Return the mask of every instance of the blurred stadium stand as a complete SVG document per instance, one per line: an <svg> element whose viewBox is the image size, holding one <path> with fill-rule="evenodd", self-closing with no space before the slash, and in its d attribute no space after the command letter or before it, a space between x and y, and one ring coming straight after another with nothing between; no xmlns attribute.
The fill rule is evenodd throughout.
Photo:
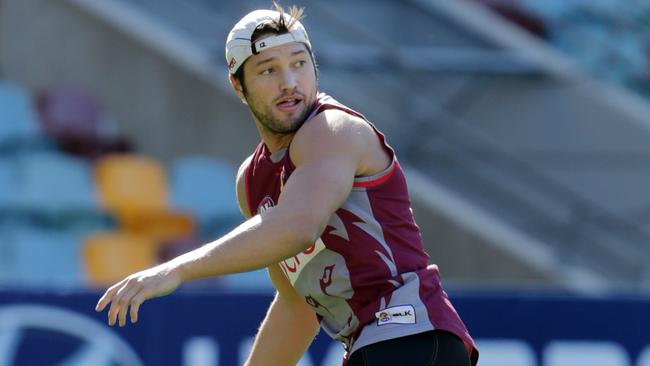
<svg viewBox="0 0 650 366"><path fill-rule="evenodd" d="M116 231L95 232L86 237L83 243L82 257L85 276L88 286L96 288L104 288L124 278L130 274L152 266L158 263L158 244L153 237L141 233L115 230Z"/></svg>
<svg viewBox="0 0 650 366"><path fill-rule="evenodd" d="M0 81L0 119L4 122L0 124L0 150L8 153L17 151L23 148L30 148L39 147L43 142L38 132L37 118L31 104L32 102L29 92L22 86L12 82Z"/></svg>
<svg viewBox="0 0 650 366"><path fill-rule="evenodd" d="M610 366L650 366L647 310L650 274L646 261L650 252L650 121L647 38L649 5L646 1L585 0L331 0L298 0L290 2L307 7L306 23L319 64L321 89L361 112L385 131L406 169L415 213L432 262L439 264L453 301L479 342L483 365L518 366L593 364L593 355ZM222 43L234 21L253 8L271 6L268 0L217 1L213 0L0 0L0 365L15 351L18 364L50 364L38 356L58 357L73 343L48 329L45 336L31 328L62 323L58 312L33 318L18 308L24 303L63 308L93 321L96 290L134 271L174 257L224 233L241 221L234 195L235 168L252 151L259 138L248 112L228 87ZM200 365L191 357L211 357L234 365L245 350L273 293L265 271L195 281L173 296L151 302L141 323L120 333L148 364ZM319 335L306 365L339 365L340 348ZM62 365L102 364L102 346L94 336ZM94 329L77 319L70 331ZM32 329L13 332L21 320Z"/></svg>
<svg viewBox="0 0 650 366"><path fill-rule="evenodd" d="M54 140L61 150L73 154L92 159L110 153L129 152L132 148L128 140L117 134L117 126L112 116L104 110L103 106L92 93L77 87L67 86L62 86L44 90L37 96L37 106L42 130L50 139Z"/></svg>
<svg viewBox="0 0 650 366"><path fill-rule="evenodd" d="M232 227L241 220L234 195L235 168L227 162L207 156L178 157L168 169L164 162L140 154L123 152L125 138L116 138L118 132L94 95L88 91L69 86L46 89L34 94L19 84L2 81L0 85L0 124L3 134L0 164L0 287L45 288L73 289L106 286L135 271L146 268L166 259L164 254L181 241L190 242L195 247ZM246 276L232 276L220 282L198 282L202 285L245 288L269 291L269 281L259 273Z"/></svg>
<svg viewBox="0 0 650 366"><path fill-rule="evenodd" d="M394 1L317 2L312 0L295 2L308 8L307 23L320 66L322 89L364 113L386 132L408 169L414 205L433 262L439 263L446 277L459 284L531 284L566 287L586 291L607 288L644 289L650 281L643 258L650 252L646 187L650 184L647 103L634 95L591 78L541 40L516 29L472 2ZM33 0L3 2L3 28L0 32L4 74L34 90L48 90L54 85L77 83L94 91L116 118L117 128L142 152L171 166L171 179L181 186L193 180L176 177L173 160L199 153L221 157L234 167L251 151L257 138L245 110L227 88L222 42L234 20L253 7L268 7L267 1L218 2L205 0L171 1L118 0L103 2L72 0L55 3ZM182 195L195 189L171 187L173 209L208 202ZM223 214L196 205L202 224L235 215L232 204ZM20 15L37 7L29 27L19 23ZM63 48L55 40L65 34L70 38ZM552 26L535 33L552 38ZM186 173L217 177L217 172L190 172ZM26 41L34 47L20 47Z"/></svg>
<svg viewBox="0 0 650 366"><path fill-rule="evenodd" d="M649 90L650 72L650 48L647 41L650 31L648 20L650 16L650 4L646 0L621 2L613 0L587 1L547 1L543 2L527 0L477 0L498 12L507 19L511 20L533 33L546 39L562 52L577 61L578 65L592 76L630 88L646 96L650 96ZM526 18L534 20L527 24L518 20ZM545 29L540 33L529 23L537 23L537 29Z"/></svg>
<svg viewBox="0 0 650 366"><path fill-rule="evenodd" d="M241 222L242 218L236 199L236 191L234 178L236 173L233 165L225 161L198 155L178 158L172 161L170 169L171 195L171 207L180 212L189 212L198 222L198 226L201 230L198 234L204 240L213 239L224 233L224 229L232 227Z"/></svg>

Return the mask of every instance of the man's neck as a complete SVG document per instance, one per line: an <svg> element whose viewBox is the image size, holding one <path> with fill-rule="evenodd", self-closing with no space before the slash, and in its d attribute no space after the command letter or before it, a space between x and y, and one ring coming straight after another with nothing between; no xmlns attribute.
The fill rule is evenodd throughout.
<svg viewBox="0 0 650 366"><path fill-rule="evenodd" d="M285 134L281 134L275 133L269 131L263 127L258 123L256 123L259 133L264 143L268 149L272 154L284 148L288 147L292 140L296 133Z"/></svg>

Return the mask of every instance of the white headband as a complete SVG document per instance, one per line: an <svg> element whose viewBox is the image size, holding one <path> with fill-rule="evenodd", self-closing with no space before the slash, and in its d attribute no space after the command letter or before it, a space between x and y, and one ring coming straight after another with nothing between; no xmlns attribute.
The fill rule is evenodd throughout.
<svg viewBox="0 0 650 366"><path fill-rule="evenodd" d="M311 51L311 45L304 27L299 21L295 21L289 33L271 36L255 42L251 42L252 35L259 25L276 20L280 17L280 13L272 10L257 10L248 14L243 18L233 27L228 36L226 44L226 59L230 73L234 74L245 61L249 57L266 49L294 42L299 42L304 43ZM289 24L292 19L288 14L284 14L286 23Z"/></svg>

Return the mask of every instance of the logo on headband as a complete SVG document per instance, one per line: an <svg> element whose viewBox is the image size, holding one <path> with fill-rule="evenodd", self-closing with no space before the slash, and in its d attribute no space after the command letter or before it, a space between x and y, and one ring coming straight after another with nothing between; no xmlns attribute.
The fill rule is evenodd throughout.
<svg viewBox="0 0 650 366"><path fill-rule="evenodd" d="M235 66L236 64L237 63L235 58L233 56L230 61L228 66L231 71Z"/></svg>

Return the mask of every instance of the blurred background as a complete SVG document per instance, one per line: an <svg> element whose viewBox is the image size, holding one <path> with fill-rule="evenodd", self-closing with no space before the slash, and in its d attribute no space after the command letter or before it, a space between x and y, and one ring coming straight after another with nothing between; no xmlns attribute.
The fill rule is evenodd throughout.
<svg viewBox="0 0 650 366"><path fill-rule="evenodd" d="M650 366L650 193L650 1L644 0L299 0L281 3L305 6L307 27L320 68L320 89L362 113L386 133L407 173L413 206L432 263L439 264L449 295L478 342L484 366ZM230 27L251 9L271 7L271 1L155 0L0 0L0 365L240 365L274 292L264 271L188 283L175 294L144 304L141 323L120 330L103 326L105 314L95 314L92 309L103 288L126 275L168 259L218 237L242 221L235 201L235 170L260 140L248 111L229 88L223 46ZM339 365L342 349L321 334L299 365Z"/></svg>

